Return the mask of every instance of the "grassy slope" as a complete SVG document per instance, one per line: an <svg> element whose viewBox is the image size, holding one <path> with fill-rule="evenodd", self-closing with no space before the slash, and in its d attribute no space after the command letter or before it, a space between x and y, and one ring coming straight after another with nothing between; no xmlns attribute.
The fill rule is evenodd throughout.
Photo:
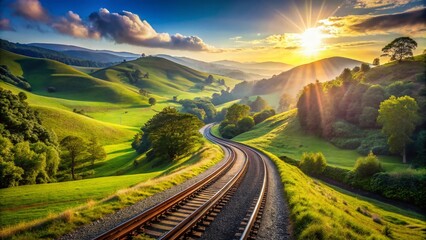
<svg viewBox="0 0 426 240"><path fill-rule="evenodd" d="M337 188L333 188L314 180L307 176L296 167L290 165L285 163L272 154L267 153L276 165L280 173L285 192L288 200L296 238L299 239L389 239L383 232L386 226L389 228L393 239L425 239L426 235L426 220L425 216L370 199L353 195ZM374 218L379 219L379 223L373 220ZM362 209L363 214L356 209ZM261 148L256 144L252 145Z"/></svg>
<svg viewBox="0 0 426 240"><path fill-rule="evenodd" d="M0 189L0 208L2 215L0 224L3 228L17 223L46 217L50 214L55 214L88 202L90 200L98 201L107 197L121 189L127 188L139 183L149 181L156 183L148 186L155 189L140 189L143 191L151 191L158 192L166 189L198 174L219 161L224 156L219 147L206 142L206 146L190 157L184 157L171 164L161 163L158 159L150 162L143 158L137 168L133 167L133 161L121 161L120 158L125 157L129 154L135 155L134 152L124 151L120 150L122 146L116 146L106 147L109 155L107 160L96 164L95 171L102 169L103 174L111 174L121 169L123 175L119 176L101 177L96 178L65 182L45 184L21 186L12 188ZM154 194L138 194L139 199ZM167 182L165 187L162 182ZM118 147L119 152L116 152Z"/></svg>
<svg viewBox="0 0 426 240"><path fill-rule="evenodd" d="M67 65L52 60L33 58L27 57L0 50L1 55L0 64L9 66L13 74L24 77L28 80L32 87L32 92L39 95L68 99L73 100L132 104L146 104L146 99L144 99L136 92L120 84L108 82L98 79L77 70ZM52 93L46 92L47 87L55 87L58 92Z"/></svg>
<svg viewBox="0 0 426 240"><path fill-rule="evenodd" d="M352 169L357 158L362 156L353 150L343 150L338 148L324 140L314 136L304 133L300 127L299 123L296 116L298 110L291 110L291 111L280 114L270 118L256 126L250 131L237 136L234 140L243 142L249 144L253 144L279 156L286 156L299 160L303 152L323 152L327 160L328 164L348 169ZM402 164L399 158L386 156L379 156L384 168L388 171L398 170L407 168L407 166Z"/></svg>
<svg viewBox="0 0 426 240"><path fill-rule="evenodd" d="M143 73L149 72L149 78L140 80L138 86L158 95L166 97L169 99L173 96L178 95L179 99L190 98L205 96L211 96L214 92L218 92L225 87L216 85L216 83L210 86L206 86L205 90L201 91L195 87L198 84L202 84L209 74L197 71L192 69L175 63L162 58L154 57L146 57L131 61L126 62L118 65L100 70L92 74L95 77L113 82L122 82L127 83L127 79L125 76L125 72L132 72L138 69ZM217 75L212 75L217 79L225 79L226 85L232 88L232 87L240 81Z"/></svg>
<svg viewBox="0 0 426 240"><path fill-rule="evenodd" d="M297 168L285 163L276 156L285 155L298 159L303 151L322 151L330 164L347 168L352 168L356 159L359 155L354 151L342 150L337 148L323 140L302 133L296 117L296 110L273 116L257 126L252 130L238 136L234 140L240 141L263 150L275 163L280 173L289 205L296 238L301 239L388 239L383 233L385 226L389 228L394 239L422 239L426 237L425 216L367 198L358 196L338 188L326 185L307 176ZM386 170L395 170L405 168L397 159L380 157ZM364 215L356 209L363 209ZM380 223L375 222L373 218L379 219Z"/></svg>

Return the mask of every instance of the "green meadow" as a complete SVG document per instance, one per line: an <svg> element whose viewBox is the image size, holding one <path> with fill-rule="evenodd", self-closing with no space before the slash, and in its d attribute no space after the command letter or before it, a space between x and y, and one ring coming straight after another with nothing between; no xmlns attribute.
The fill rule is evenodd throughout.
<svg viewBox="0 0 426 240"><path fill-rule="evenodd" d="M294 159L299 160L304 152L322 152L326 158L327 164L347 169L352 169L357 159L363 156L354 150L346 150L338 148L332 144L318 137L305 133L301 128L297 119L297 110L295 109L290 111L276 115L255 126L252 130L241 134L235 137L234 140L259 147L278 156L286 156ZM408 168L408 166L403 164L400 158L392 156L379 156L381 163L386 171L396 171Z"/></svg>

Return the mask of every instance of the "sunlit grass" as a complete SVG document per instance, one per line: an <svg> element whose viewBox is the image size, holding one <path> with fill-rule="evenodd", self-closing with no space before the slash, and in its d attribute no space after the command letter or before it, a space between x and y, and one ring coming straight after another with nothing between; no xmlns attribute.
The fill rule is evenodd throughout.
<svg viewBox="0 0 426 240"><path fill-rule="evenodd" d="M8 236L12 239L26 239L43 238L48 239L55 238L68 232L80 225L99 218L120 208L131 205L140 200L178 184L199 174L215 164L224 157L220 148L207 142L204 147L191 157L185 157L170 165L158 165L162 168L155 172L122 176L106 177L68 182L38 185L24 186L0 190L0 197L2 216L2 228L0 232L0 236ZM44 228L38 228L28 231L31 228L42 224Z"/></svg>
<svg viewBox="0 0 426 240"><path fill-rule="evenodd" d="M294 159L299 160L304 152L322 152L325 156L327 160L327 164L348 169L352 169L357 159L362 156L354 150L348 150L340 149L323 139L316 137L304 132L301 128L296 115L297 109L288 112L276 115L257 125L250 131L236 136L234 140L243 142L248 144L252 144L273 153L278 156L286 156ZM396 171L408 168L408 165L403 164L398 157L390 156L378 156L385 170L390 171Z"/></svg>

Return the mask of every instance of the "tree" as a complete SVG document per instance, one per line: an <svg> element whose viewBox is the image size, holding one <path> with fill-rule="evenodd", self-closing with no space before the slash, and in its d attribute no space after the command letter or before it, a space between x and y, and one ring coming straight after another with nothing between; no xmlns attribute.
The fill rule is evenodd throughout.
<svg viewBox="0 0 426 240"><path fill-rule="evenodd" d="M291 105L293 102L294 101L292 97L288 94L284 93L280 98L279 103L278 112L284 112L289 110Z"/></svg>
<svg viewBox="0 0 426 240"><path fill-rule="evenodd" d="M206 78L205 82L208 86L209 85L213 83L214 81L214 79L212 75L210 75Z"/></svg>
<svg viewBox="0 0 426 240"><path fill-rule="evenodd" d="M240 104L233 104L232 106L228 108L225 118L230 124L235 124L241 119L249 115L250 111L250 107L246 105Z"/></svg>
<svg viewBox="0 0 426 240"><path fill-rule="evenodd" d="M66 136L60 143L61 148L63 151L63 158L69 161L70 163L72 179L75 180L75 169L77 165L79 160L83 159L87 152L86 151L87 149L86 144L83 139L77 136Z"/></svg>
<svg viewBox="0 0 426 240"><path fill-rule="evenodd" d="M103 147L100 145L95 137L92 137L89 141L87 148L88 158L91 162L92 167L93 166L95 161L97 160L101 160L105 159L107 155Z"/></svg>
<svg viewBox="0 0 426 240"><path fill-rule="evenodd" d="M362 72L367 72L371 69L369 64L363 63L362 62L360 69Z"/></svg>
<svg viewBox="0 0 426 240"><path fill-rule="evenodd" d="M372 65L377 66L381 65L380 64L380 59L379 58L375 58L373 61Z"/></svg>
<svg viewBox="0 0 426 240"><path fill-rule="evenodd" d="M342 72L340 76L341 79L345 82L349 82L353 79L351 71L349 68L345 68Z"/></svg>
<svg viewBox="0 0 426 240"><path fill-rule="evenodd" d="M202 142L202 137L198 130L204 125L198 118L191 114L174 112L167 114L167 120L162 124L150 131L149 135L149 139L152 144L153 152L158 156L167 156L169 160L175 160L179 156L187 154L197 145Z"/></svg>
<svg viewBox="0 0 426 240"><path fill-rule="evenodd" d="M149 104L152 106L156 104L156 99L152 97L150 98L149 99Z"/></svg>
<svg viewBox="0 0 426 240"><path fill-rule="evenodd" d="M417 46L417 42L412 39L409 37L401 37L394 39L391 43L387 44L382 50L383 54L381 55L390 57L390 60L393 61L398 60L396 61L400 62L404 59L411 58L413 57L413 51Z"/></svg>
<svg viewBox="0 0 426 240"><path fill-rule="evenodd" d="M249 103L249 105L251 109L251 111L255 112L259 112L267 108L268 106L268 104L262 97L258 96L257 97L253 102Z"/></svg>
<svg viewBox="0 0 426 240"><path fill-rule="evenodd" d="M246 116L237 122L237 126L240 133L242 133L250 130L250 129L254 127L255 123L252 117L248 116Z"/></svg>
<svg viewBox="0 0 426 240"><path fill-rule="evenodd" d="M377 120L379 124L383 126L382 131L388 138L388 143L391 152L400 153L403 157L403 163L406 163L406 145L411 141L410 137L415 129L416 124L419 119L419 116L417 112L419 108L415 99L409 96L404 96L396 98L395 96L391 96L390 98L384 101L380 104L379 113Z"/></svg>

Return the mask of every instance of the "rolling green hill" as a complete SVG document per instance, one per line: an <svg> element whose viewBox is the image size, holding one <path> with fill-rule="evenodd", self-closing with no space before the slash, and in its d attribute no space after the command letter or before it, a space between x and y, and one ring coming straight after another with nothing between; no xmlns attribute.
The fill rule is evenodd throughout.
<svg viewBox="0 0 426 240"><path fill-rule="evenodd" d="M132 61L124 62L118 65L99 70L92 74L92 76L112 82L130 84L127 74L140 70L142 74L149 73L149 78L143 78L133 85L133 87L142 88L160 96L164 96L170 99L173 96L177 96L181 99L207 96L211 96L214 92L218 92L226 87L221 85L216 82L211 85L205 85L205 80L209 74L197 71L162 58L156 57L145 57ZM238 80L216 75L213 75L216 80L220 79L224 79L227 86L232 88L235 84L239 82ZM200 90L199 86L201 86L204 85L204 90Z"/></svg>
<svg viewBox="0 0 426 240"><path fill-rule="evenodd" d="M357 159L362 156L354 150L346 150L340 149L325 140L318 137L307 134L301 128L297 116L297 110L294 109L274 116L257 125L250 131L240 134L233 139L247 144L257 146L278 156L286 156L294 159L299 160L304 152L323 152L328 164L348 169L352 169ZM388 171L395 171L408 168L408 166L401 163L400 159L396 157L386 156L379 156L384 168Z"/></svg>
<svg viewBox="0 0 426 240"><path fill-rule="evenodd" d="M146 104L146 100L136 92L120 84L104 81L91 76L77 70L67 65L55 61L44 59L26 57L21 55L14 54L4 50L0 50L2 57L0 60L0 65L7 65L14 75L25 77L32 87L32 92L39 95L72 100L102 102L129 104L137 104L139 105ZM56 88L55 92L48 92L46 89L50 87Z"/></svg>

